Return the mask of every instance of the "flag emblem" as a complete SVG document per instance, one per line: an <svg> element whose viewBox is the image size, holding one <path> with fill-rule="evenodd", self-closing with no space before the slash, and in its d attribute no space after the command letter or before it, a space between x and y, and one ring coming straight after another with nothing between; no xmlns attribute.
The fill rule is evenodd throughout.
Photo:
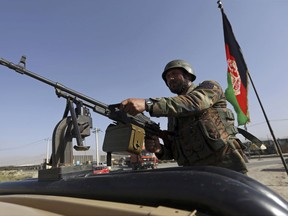
<svg viewBox="0 0 288 216"><path fill-rule="evenodd" d="M232 84L234 90L235 96L240 95L241 91L240 90L241 81L239 73L236 62L234 61L236 60L229 59L227 60L228 68L229 73L230 71Z"/></svg>

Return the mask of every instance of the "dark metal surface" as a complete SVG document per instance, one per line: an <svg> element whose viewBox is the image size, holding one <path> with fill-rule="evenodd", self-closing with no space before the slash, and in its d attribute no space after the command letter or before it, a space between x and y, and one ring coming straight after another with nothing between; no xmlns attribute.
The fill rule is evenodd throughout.
<svg viewBox="0 0 288 216"><path fill-rule="evenodd" d="M138 171L124 171L94 176L73 178L65 180L53 181L38 181L37 179L17 182L0 183L0 195L13 194L31 194L54 195L85 198L119 202L152 206L157 206L161 205L186 210L196 209L200 212L216 215L288 215L288 205L286 201L268 188L252 179L247 176L225 169L214 167L179 167L165 169Z"/></svg>

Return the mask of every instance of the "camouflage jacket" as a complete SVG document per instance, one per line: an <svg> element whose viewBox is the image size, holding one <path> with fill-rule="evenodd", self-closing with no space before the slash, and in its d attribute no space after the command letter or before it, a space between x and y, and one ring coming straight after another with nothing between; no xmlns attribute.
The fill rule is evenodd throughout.
<svg viewBox="0 0 288 216"><path fill-rule="evenodd" d="M185 95L180 95L173 97L151 98L154 102L149 115L156 117L168 117L168 131L176 132L174 136L169 136L167 140L164 140L163 155L156 155L163 160L175 159L179 165L213 165L220 156L216 154L221 151L228 142L230 137L234 136L237 133L234 130L234 117L232 111L228 109L226 99L223 91L220 85L214 81L204 81L197 86L192 84Z"/></svg>

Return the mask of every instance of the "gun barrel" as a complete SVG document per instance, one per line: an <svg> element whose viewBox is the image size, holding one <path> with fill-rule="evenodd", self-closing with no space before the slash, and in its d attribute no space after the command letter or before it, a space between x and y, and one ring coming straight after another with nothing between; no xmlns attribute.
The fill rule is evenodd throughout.
<svg viewBox="0 0 288 216"><path fill-rule="evenodd" d="M56 89L57 89L61 90L78 98L86 101L94 105L95 106L101 107L103 109L108 109L108 105L99 101L96 100L81 93L69 88L58 82L55 82L37 74L30 71L26 69L26 68L19 64L15 64L6 60L2 58L0 58L0 64L9 68L21 74L24 74L38 80L47 84L54 87Z"/></svg>
<svg viewBox="0 0 288 216"><path fill-rule="evenodd" d="M117 108L117 106L113 105L110 106L106 104L96 100L81 93L67 87L60 83L52 81L44 77L30 71L25 68L25 64L26 57L22 56L19 64L15 64L4 59L0 57L0 64L9 68L23 75L24 74L49 85L54 87L56 89L56 93L58 97L63 97L67 99L71 99L75 100L79 102L81 101L83 105L93 109L93 111L105 116L115 121L123 123L133 123L145 128L147 131L156 132L157 134L160 129L159 125L154 122L148 117L141 113L135 116L130 115L125 113Z"/></svg>

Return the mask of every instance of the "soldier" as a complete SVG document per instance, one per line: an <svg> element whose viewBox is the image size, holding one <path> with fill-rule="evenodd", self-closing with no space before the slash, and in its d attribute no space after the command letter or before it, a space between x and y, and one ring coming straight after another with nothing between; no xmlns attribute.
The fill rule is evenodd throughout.
<svg viewBox="0 0 288 216"><path fill-rule="evenodd" d="M145 99L135 98L130 98L121 102L120 109L132 115L135 115L144 111L149 112L150 116L157 117L168 117L168 130L160 136L165 144L160 144L159 136L145 135L145 146L148 151L155 153L159 160L168 160L175 159L179 166L218 166L234 170L244 174L248 171L243 157L243 153L241 148L242 142L235 136L238 132L234 124L234 116L231 110L227 108L227 102L221 86L216 81L205 81L196 86L193 82L196 78L195 74L190 64L182 60L173 60L166 65L162 77L171 92L177 94L177 96Z"/></svg>

